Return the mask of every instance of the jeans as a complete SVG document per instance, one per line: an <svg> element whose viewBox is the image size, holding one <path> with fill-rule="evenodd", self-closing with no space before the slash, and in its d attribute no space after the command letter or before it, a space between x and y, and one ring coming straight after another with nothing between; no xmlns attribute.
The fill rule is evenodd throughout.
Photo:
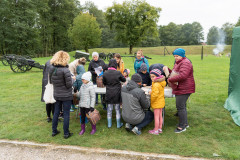
<svg viewBox="0 0 240 160"><path fill-rule="evenodd" d="M107 118L110 119L112 118L112 112L114 104L108 104L107 111ZM120 119L121 118L120 109L120 104L115 104L116 118L116 119Z"/></svg>
<svg viewBox="0 0 240 160"><path fill-rule="evenodd" d="M144 127L146 126L153 121L154 117L154 113L151 111L147 111L146 113L145 111L145 116L141 123L140 123L137 125L135 126L140 130Z"/></svg>
<svg viewBox="0 0 240 160"><path fill-rule="evenodd" d="M71 100L65 101L61 101L57 100L55 103L55 107L53 119L52 124L52 133L57 133L58 119L58 117L60 113L61 107L63 108L64 123L63 125L64 135L68 135L69 133L69 124L70 114L70 110L72 103L72 101Z"/></svg>
<svg viewBox="0 0 240 160"><path fill-rule="evenodd" d="M188 125L187 115L186 102L190 95L191 94L185 94L183 95L176 95L176 106L178 113L179 120L179 124L178 127L183 128L187 127L185 126Z"/></svg>

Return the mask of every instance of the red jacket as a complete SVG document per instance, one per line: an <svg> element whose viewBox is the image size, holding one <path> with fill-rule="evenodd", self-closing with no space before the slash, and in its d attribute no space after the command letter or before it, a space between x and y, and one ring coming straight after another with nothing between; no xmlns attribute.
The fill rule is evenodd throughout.
<svg viewBox="0 0 240 160"><path fill-rule="evenodd" d="M189 59L188 59L185 57L183 58L175 63L175 64L172 71L169 72L175 71L178 75L169 78L168 81L173 84L172 86L173 90L173 94L178 95L186 94L195 93L195 83L193 75L193 68L192 64ZM174 85L175 82L177 82L177 85Z"/></svg>

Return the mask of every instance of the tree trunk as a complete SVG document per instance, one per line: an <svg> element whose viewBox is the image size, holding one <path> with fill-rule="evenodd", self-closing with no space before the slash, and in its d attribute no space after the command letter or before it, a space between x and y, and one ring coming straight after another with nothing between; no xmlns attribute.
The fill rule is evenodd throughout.
<svg viewBox="0 0 240 160"><path fill-rule="evenodd" d="M85 47L85 52L88 53L89 53L88 47Z"/></svg>
<svg viewBox="0 0 240 160"><path fill-rule="evenodd" d="M133 45L130 45L129 50L129 54L132 54Z"/></svg>

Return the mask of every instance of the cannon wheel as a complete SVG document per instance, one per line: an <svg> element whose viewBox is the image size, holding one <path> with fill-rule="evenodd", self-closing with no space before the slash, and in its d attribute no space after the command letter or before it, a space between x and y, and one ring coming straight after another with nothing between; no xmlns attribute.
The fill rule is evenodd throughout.
<svg viewBox="0 0 240 160"><path fill-rule="evenodd" d="M3 56L1 62L2 60L2 64L5 66L9 66L9 64L5 56Z"/></svg>
<svg viewBox="0 0 240 160"><path fill-rule="evenodd" d="M23 73L27 71L29 66L29 65L24 64L24 65L20 63L18 59L14 59L10 64L10 67L13 72L20 73L22 72Z"/></svg>
<svg viewBox="0 0 240 160"><path fill-rule="evenodd" d="M107 56L107 60L110 61L110 59L114 58L113 57L113 53L109 53Z"/></svg>

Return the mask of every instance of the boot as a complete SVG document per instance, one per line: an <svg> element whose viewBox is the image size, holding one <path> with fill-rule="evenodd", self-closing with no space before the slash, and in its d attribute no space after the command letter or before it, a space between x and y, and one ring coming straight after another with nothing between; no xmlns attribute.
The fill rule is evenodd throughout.
<svg viewBox="0 0 240 160"><path fill-rule="evenodd" d="M71 107L70 112L74 112L74 107L75 109L74 105L71 105Z"/></svg>
<svg viewBox="0 0 240 160"><path fill-rule="evenodd" d="M96 131L96 125L93 125L92 123L92 130L90 134L93 135Z"/></svg>
<svg viewBox="0 0 240 160"><path fill-rule="evenodd" d="M123 122L122 124L121 119L117 119L117 128L121 128L123 126Z"/></svg>
<svg viewBox="0 0 240 160"><path fill-rule="evenodd" d="M85 124L81 124L81 130L79 134L79 135L83 135L85 131Z"/></svg>
<svg viewBox="0 0 240 160"><path fill-rule="evenodd" d="M108 118L108 128L111 128L112 126L112 118Z"/></svg>

